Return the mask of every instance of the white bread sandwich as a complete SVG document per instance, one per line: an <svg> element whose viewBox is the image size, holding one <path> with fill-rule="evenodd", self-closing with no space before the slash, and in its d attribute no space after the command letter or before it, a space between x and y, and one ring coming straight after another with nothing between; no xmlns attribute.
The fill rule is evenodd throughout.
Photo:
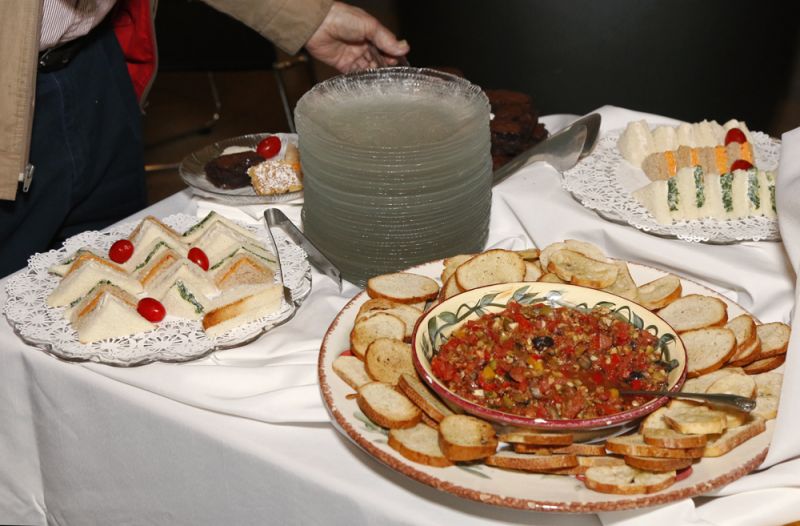
<svg viewBox="0 0 800 526"><path fill-rule="evenodd" d="M207 297L213 297L219 295L219 290L214 284L207 272L203 271L198 265L187 259L183 258L174 260L167 265L160 267L150 280L145 284L145 288L150 295L156 298L163 297L167 290L171 288L176 282L181 281L193 292L201 294Z"/></svg>
<svg viewBox="0 0 800 526"><path fill-rule="evenodd" d="M247 287L245 294L241 288L235 290L233 301L225 301L233 294L224 294L215 301L216 308L207 312L203 319L203 328L210 337L216 337L231 329L269 315L279 310L283 295L283 287L278 284L263 285Z"/></svg>
<svg viewBox="0 0 800 526"><path fill-rule="evenodd" d="M229 259L226 259L224 264L213 273L214 284L221 290L225 290L244 285L267 284L273 283L275 275L272 269L263 263L260 258L249 253L238 253Z"/></svg>
<svg viewBox="0 0 800 526"><path fill-rule="evenodd" d="M731 120L720 126L716 121L704 121L690 124L684 123L676 127L670 126L658 126L651 129L645 120L630 122L620 136L617 146L624 159L639 169L647 157L653 154L665 152L676 152L680 147L697 148L714 148L718 146L725 146L725 138L728 131L733 128L737 128L743 132L748 143L752 143L752 137L745 123L741 121Z"/></svg>
<svg viewBox="0 0 800 526"><path fill-rule="evenodd" d="M184 258L188 252L188 248L184 243L169 236L158 236L151 239L150 245L142 246L135 246L134 251L130 259L121 265L129 272L135 273L142 269L155 257L165 249L171 249Z"/></svg>
<svg viewBox="0 0 800 526"><path fill-rule="evenodd" d="M243 237L251 239L251 243L260 244L262 242L257 235L245 228L212 211L207 216L183 233L182 238L185 243L192 245L208 230L217 223L221 224Z"/></svg>
<svg viewBox="0 0 800 526"><path fill-rule="evenodd" d="M92 289L91 293L86 295L72 310L71 321L78 334L78 338L81 343L88 343L109 338L120 337L143 332L153 329L154 325L138 314L137 309L137 300L132 295L110 283L102 283Z"/></svg>
<svg viewBox="0 0 800 526"><path fill-rule="evenodd" d="M47 304L52 307L67 306L86 295L98 282L105 280L110 282L131 294L139 294L143 290L141 284L135 279L129 275L118 265L97 256L89 252L83 252L75 260L67 273L47 299Z"/></svg>
<svg viewBox="0 0 800 526"><path fill-rule="evenodd" d="M133 231L128 238L134 244L134 254L137 247L148 247L152 245L154 241L161 238L172 240L173 243L181 244L181 237L176 231L159 220L152 216L147 216L141 221Z"/></svg>
<svg viewBox="0 0 800 526"><path fill-rule="evenodd" d="M142 266L133 274L145 288L149 290L152 283L158 279L158 277L163 276L165 271L178 263L186 259L179 253L165 245L158 245L143 266Z"/></svg>
<svg viewBox="0 0 800 526"><path fill-rule="evenodd" d="M775 179L773 173L754 170L738 170L720 175L704 173L700 167L681 168L675 177L665 180L656 180L633 192L633 196L652 214L656 221L662 224L670 224L674 221L707 218L723 220L757 216L775 217Z"/></svg>
<svg viewBox="0 0 800 526"><path fill-rule="evenodd" d="M251 237L244 236L219 221L210 226L194 241L192 245L202 250L206 255L209 261L209 271L219 267L225 259L231 257L243 249L248 251L269 262L274 266L275 260L274 256L264 248L263 242L257 242Z"/></svg>
<svg viewBox="0 0 800 526"><path fill-rule="evenodd" d="M191 283L188 284L181 279L176 279L168 289L163 294L159 299L168 314L177 317L195 320L202 318L210 307L211 301L205 294L196 288L192 287Z"/></svg>

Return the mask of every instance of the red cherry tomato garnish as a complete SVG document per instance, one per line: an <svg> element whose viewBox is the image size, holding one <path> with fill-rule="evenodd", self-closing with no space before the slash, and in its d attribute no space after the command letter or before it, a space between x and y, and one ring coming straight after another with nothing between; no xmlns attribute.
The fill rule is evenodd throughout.
<svg viewBox="0 0 800 526"><path fill-rule="evenodd" d="M155 299L150 297L145 297L138 302L137 311L141 316L151 322L159 322L164 319L166 312L165 308L162 303Z"/></svg>
<svg viewBox="0 0 800 526"><path fill-rule="evenodd" d="M272 135L260 141L256 149L257 154L265 159L269 159L278 154L281 148L281 141L279 137Z"/></svg>
<svg viewBox="0 0 800 526"><path fill-rule="evenodd" d="M120 239L113 243L109 250L109 258L116 263L124 263L130 259L134 250L134 245L129 239Z"/></svg>
<svg viewBox="0 0 800 526"><path fill-rule="evenodd" d="M746 170L750 169L754 167L751 163L743 159L735 160L731 165L730 169L731 171L740 170Z"/></svg>
<svg viewBox="0 0 800 526"><path fill-rule="evenodd" d="M725 137L725 146L733 142L740 143L746 143L747 139L744 133L741 129L737 128L731 128L727 133Z"/></svg>
<svg viewBox="0 0 800 526"><path fill-rule="evenodd" d="M199 266L205 271L207 271L209 267L209 261L207 256L201 248L194 247L189 250L187 258Z"/></svg>

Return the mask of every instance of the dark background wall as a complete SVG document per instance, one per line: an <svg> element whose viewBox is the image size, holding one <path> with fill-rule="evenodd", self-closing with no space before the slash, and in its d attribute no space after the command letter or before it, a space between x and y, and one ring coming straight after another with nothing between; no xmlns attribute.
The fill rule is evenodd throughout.
<svg viewBox="0 0 800 526"><path fill-rule="evenodd" d="M505 0L492 2L477 0L399 0L394 2L399 33L411 42L410 62L420 66L453 66L462 70L467 78L486 88L508 88L532 94L541 113L586 113L606 103L692 121L712 118L721 122L733 117L745 120L754 129L769 130L792 85L798 37L798 17L795 2L760 2L740 0ZM382 2L361 1L360 6L376 10Z"/></svg>

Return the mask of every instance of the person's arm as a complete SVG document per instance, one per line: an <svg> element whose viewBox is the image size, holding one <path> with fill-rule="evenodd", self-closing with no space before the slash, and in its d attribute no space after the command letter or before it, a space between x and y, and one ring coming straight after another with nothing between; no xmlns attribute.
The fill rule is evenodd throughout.
<svg viewBox="0 0 800 526"><path fill-rule="evenodd" d="M204 0L207 4L239 20L255 30L289 54L296 54L304 44L309 53L317 59L344 72L382 65L395 65L398 58L408 53L409 47L405 41L398 41L394 34L373 17L361 9L343 3L330 0Z"/></svg>
<svg viewBox="0 0 800 526"><path fill-rule="evenodd" d="M253 29L272 42L279 48L292 55L297 53L320 26L332 8L333 0L203 0L208 5L238 20Z"/></svg>

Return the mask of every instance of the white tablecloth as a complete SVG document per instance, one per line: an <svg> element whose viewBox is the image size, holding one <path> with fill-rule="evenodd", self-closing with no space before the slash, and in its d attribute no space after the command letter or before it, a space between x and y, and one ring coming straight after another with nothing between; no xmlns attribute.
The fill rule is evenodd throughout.
<svg viewBox="0 0 800 526"><path fill-rule="evenodd" d="M399 475L361 452L329 425L316 385L316 351L330 320L358 289L349 284L341 294L329 279L314 273L314 290L294 320L252 344L199 362L181 365L157 364L131 369L65 363L22 343L3 320L0 324L0 524L437 524L448 523L473 524L775 524L799 519L800 465L796 440L800 381L786 383L773 446L765 465L777 465L747 476L719 490L716 497L682 501L662 508L582 516L535 513L490 507L442 493ZM628 227L608 223L582 207L561 189L559 173L540 163L526 168L495 189L489 245L519 248L572 238L595 242L610 255L660 267L703 282L735 300L764 321L791 321L799 250L791 245L791 260L781 243L745 243L728 246L698 245L653 237ZM797 239L800 234L800 156L785 150L778 192L783 239ZM184 191L138 214L196 213L197 203ZM608 107L601 109L604 130L619 128L643 114ZM799 351L796 337L787 361L787 370L798 370ZM551 130L568 121L567 117L546 119ZM783 139L800 145L800 131ZM286 208L296 220L298 208ZM671 122L651 115L653 121Z"/></svg>

